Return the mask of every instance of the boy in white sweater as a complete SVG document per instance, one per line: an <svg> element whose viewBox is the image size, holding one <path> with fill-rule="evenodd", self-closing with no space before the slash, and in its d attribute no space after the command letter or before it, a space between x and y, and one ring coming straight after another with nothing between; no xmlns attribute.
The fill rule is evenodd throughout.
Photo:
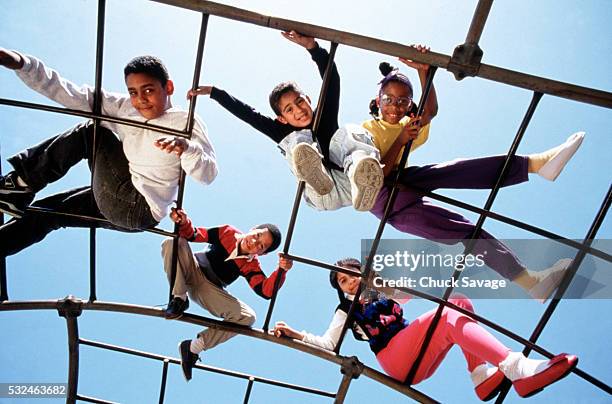
<svg viewBox="0 0 612 404"><path fill-rule="evenodd" d="M102 227L128 231L137 231L156 226L168 213L169 207L176 198L181 169L200 183L210 184L218 174L214 150L208 138L204 125L196 116L191 139L164 135L158 131L103 121L98 129L95 146L93 142L93 126L91 122L82 123L8 159L15 170L0 178L0 210L16 217L0 228L0 256L11 255L41 240L50 232L61 227ZM181 131L186 127L188 112L172 107L170 100L174 86L163 63L154 56L141 56L135 58L126 65L124 72L128 95L112 93L102 90L102 114L156 125ZM36 58L0 48L0 65L15 70L18 77L29 87L52 100L70 109L92 111L95 90L88 86L78 86L60 76L58 72L46 66ZM34 202L31 206L77 215L71 216L25 211L38 191L67 173L69 169L83 159L87 159L90 167L94 166L92 184L50 196ZM90 216L106 220L92 222L77 216ZM92 160L94 146L96 158Z"/></svg>

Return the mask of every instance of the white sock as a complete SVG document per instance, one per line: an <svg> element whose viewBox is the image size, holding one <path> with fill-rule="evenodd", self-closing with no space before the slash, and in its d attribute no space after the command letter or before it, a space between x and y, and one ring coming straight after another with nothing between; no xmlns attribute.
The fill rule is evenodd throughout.
<svg viewBox="0 0 612 404"><path fill-rule="evenodd" d="M509 380L514 381L532 376L548 368L549 364L549 360L538 360L527 358L520 352L511 352L503 361L499 363L499 368Z"/></svg>
<svg viewBox="0 0 612 404"><path fill-rule="evenodd" d="M471 372L470 376L473 383L475 387L476 387L482 383L487 379L497 372L498 368L496 367L489 367L486 363L482 363L484 364L479 365Z"/></svg>
<svg viewBox="0 0 612 404"><path fill-rule="evenodd" d="M195 354L199 354L201 352L206 349L204 342L201 338L199 338L191 340L190 347L190 351Z"/></svg>
<svg viewBox="0 0 612 404"><path fill-rule="evenodd" d="M186 301L187 299L187 293L182 293L184 294L176 294L173 296L181 299L181 300Z"/></svg>

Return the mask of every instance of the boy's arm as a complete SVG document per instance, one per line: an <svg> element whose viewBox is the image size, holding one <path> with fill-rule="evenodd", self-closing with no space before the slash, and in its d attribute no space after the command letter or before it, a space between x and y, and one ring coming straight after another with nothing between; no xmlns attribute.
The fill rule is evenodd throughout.
<svg viewBox="0 0 612 404"><path fill-rule="evenodd" d="M216 177L218 173L218 168L214 149L208 137L207 131L206 127L202 121L196 117L194 121L192 136L187 142L187 147L180 156L181 166L186 173L196 180L209 185Z"/></svg>
<svg viewBox="0 0 612 404"><path fill-rule="evenodd" d="M275 282L277 277L281 277L279 288L281 287L285 279L286 273L292 266L292 260L283 257L279 255L279 264L277 270L272 273L269 277L266 277L262 270L258 259L256 258L249 262L240 269L242 274L248 282L250 287L261 297L267 300L272 297Z"/></svg>
<svg viewBox="0 0 612 404"><path fill-rule="evenodd" d="M18 52L13 52L0 49L0 59L5 67L14 69L18 77L29 87L35 91L67 108L79 110L91 111L93 106L94 96L94 88L87 86L79 86L64 78L55 70L44 65L42 61L32 56L26 56ZM118 110L126 103L130 102L128 97L117 94L109 93L102 90L102 113L109 115L117 115ZM17 57L20 62L16 65L11 65L4 63L7 53L11 53Z"/></svg>
<svg viewBox="0 0 612 404"><path fill-rule="evenodd" d="M195 227L185 211L181 209L172 208L169 218L175 223L179 224L179 236L193 242L205 242L212 243L219 242L219 227L208 228L200 227Z"/></svg>

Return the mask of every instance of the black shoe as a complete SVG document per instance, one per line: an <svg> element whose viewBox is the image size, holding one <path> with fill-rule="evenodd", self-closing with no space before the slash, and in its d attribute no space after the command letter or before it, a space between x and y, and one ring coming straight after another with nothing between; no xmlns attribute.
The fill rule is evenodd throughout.
<svg viewBox="0 0 612 404"><path fill-rule="evenodd" d="M19 218L23 216L26 208L32 201L35 195L31 188L18 185L17 180L17 175L14 171L4 176L0 176L0 211Z"/></svg>
<svg viewBox="0 0 612 404"><path fill-rule="evenodd" d="M183 316L185 310L189 307L189 301L187 298L184 300L178 297L173 297L169 303L165 311L165 319L177 319Z"/></svg>
<svg viewBox="0 0 612 404"><path fill-rule="evenodd" d="M199 359L199 356L195 354L190 351L191 340L183 340L179 345L179 352L181 360L181 366L184 376L187 381L191 380L192 376L192 370L196 363Z"/></svg>

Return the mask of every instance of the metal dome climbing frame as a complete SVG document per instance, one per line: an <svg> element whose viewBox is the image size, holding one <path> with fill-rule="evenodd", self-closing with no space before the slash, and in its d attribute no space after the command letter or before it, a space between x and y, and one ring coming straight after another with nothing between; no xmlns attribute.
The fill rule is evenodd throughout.
<svg viewBox="0 0 612 404"><path fill-rule="evenodd" d="M281 30L293 30L331 42L330 58L324 77L313 128L316 133L337 46L341 44L393 56L402 56L431 66L419 105L422 109L437 69L442 68L452 72L459 81L469 75L533 91L532 100L519 127L497 181L482 208L425 190L422 195L480 214L471 240L477 237L486 219L490 218L573 247L578 251L561 284L529 338L524 338L490 320L448 302L453 287L447 288L442 298L407 288L398 289L439 304L419 354L405 381L401 383L363 364L355 357L347 357L339 354L349 322L344 323L342 335L333 352L290 339L272 337L268 331L279 288L278 276L262 330L186 313L179 321L225 330L287 346L340 365L342 376L337 392L329 392L209 366L197 364L195 368L248 380L244 400L248 403L253 383L264 383L332 398L338 403L344 402L351 380L363 375L398 391L419 402L437 402L410 385L438 323L444 307L451 307L525 346L523 353L527 355L533 350L548 358L554 355L539 345L537 341L587 254L612 262L612 255L591 246L609 209L612 199L612 186L608 191L582 243L490 211L514 155L541 98L545 94L612 109L612 93L543 78L480 63L483 53L478 43L494 0L479 0L464 44L457 46L452 56L431 52L423 54L409 47L396 43L290 20L268 16L230 6L202 0L152 0L157 2L198 12L202 16L192 88L198 87L209 15ZM86 345L156 360L163 362L159 402L164 402L168 364L179 364L177 359L79 338L77 318L83 310L106 311L163 317L163 312L156 308L98 301L96 294L96 230L92 227L90 231L90 294L88 302L70 296L62 300L40 301L9 301L5 258L0 259L0 310L56 310L67 321L69 354L68 403L79 401L109 404L109 401L78 394L79 346ZM84 117L94 120L94 129L103 120L144 128L151 128L163 133L189 138L192 132L196 98L190 100L187 126L183 132L148 124L101 115L101 91L106 1L98 0L95 93L93 112L75 110L0 98L0 104ZM285 256L299 262L327 270L348 273L367 278L390 212L399 189L398 174L370 250L363 274L316 260L292 254L290 248L304 185L300 181L295 197L283 250ZM611 395L611 387L577 367L572 373ZM174 233L154 228L147 231L174 238L173 275L177 264L178 228L175 224ZM180 176L177 206L181 208L184 192L185 172ZM43 214L66 215L31 206L28 210ZM503 402L510 386L509 382L497 398L497 403ZM399 167L406 165L410 147L406 147ZM93 223L101 219L77 215L69 215ZM462 273L456 269L452 277L457 280ZM354 302L364 290L362 282ZM469 253L472 247L469 242L463 254ZM356 309L352 303L347 319ZM0 224L5 222L0 214Z"/></svg>

